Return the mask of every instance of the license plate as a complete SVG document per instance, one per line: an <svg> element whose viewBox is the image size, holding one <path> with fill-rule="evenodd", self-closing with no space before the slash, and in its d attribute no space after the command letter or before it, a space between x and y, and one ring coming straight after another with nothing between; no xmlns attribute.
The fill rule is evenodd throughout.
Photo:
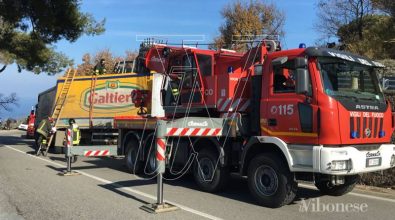
<svg viewBox="0 0 395 220"><path fill-rule="evenodd" d="M379 166L381 165L381 159L380 157L378 158L368 158L366 162L366 167L370 167Z"/></svg>

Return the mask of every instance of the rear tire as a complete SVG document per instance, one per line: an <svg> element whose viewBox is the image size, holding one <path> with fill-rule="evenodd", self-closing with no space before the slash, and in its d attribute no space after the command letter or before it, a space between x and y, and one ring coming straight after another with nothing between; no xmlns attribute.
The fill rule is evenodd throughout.
<svg viewBox="0 0 395 220"><path fill-rule="evenodd" d="M129 172L133 174L137 174L141 173L142 168L142 164L138 156L138 149L139 145L138 145L137 141L131 140L127 143L126 148L125 162L128 172Z"/></svg>
<svg viewBox="0 0 395 220"><path fill-rule="evenodd" d="M359 181L360 177L359 175L352 175L350 176L346 176L345 179L345 183L341 185L332 185L330 181L328 180L322 181L318 181L314 184L320 192L325 195L336 196L341 196L346 194L352 191L357 183Z"/></svg>
<svg viewBox="0 0 395 220"><path fill-rule="evenodd" d="M262 154L253 158L248 167L248 185L251 193L257 200L259 204L267 207L276 208L289 204L294 200L297 190L297 182L295 182L292 174L289 170L286 164L281 158L274 154Z"/></svg>
<svg viewBox="0 0 395 220"><path fill-rule="evenodd" d="M202 149L198 154L193 166L193 175L196 183L203 191L210 192L216 192L224 189L227 182L228 182L230 174L228 168L222 167L218 161L218 153L214 153L214 152L206 149Z"/></svg>

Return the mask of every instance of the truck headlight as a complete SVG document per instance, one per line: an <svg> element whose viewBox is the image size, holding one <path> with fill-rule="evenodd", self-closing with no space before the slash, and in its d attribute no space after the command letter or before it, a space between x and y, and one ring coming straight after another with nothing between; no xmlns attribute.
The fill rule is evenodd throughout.
<svg viewBox="0 0 395 220"><path fill-rule="evenodd" d="M392 155L391 159L390 164L391 167L395 166L395 155Z"/></svg>
<svg viewBox="0 0 395 220"><path fill-rule="evenodd" d="M351 160L335 160L337 161L332 161L330 164L330 168L333 172L334 171L351 170Z"/></svg>

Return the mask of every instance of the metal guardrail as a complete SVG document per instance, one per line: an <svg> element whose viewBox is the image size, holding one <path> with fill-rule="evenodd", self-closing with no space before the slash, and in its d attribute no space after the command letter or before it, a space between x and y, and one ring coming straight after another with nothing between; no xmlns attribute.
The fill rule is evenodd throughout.
<svg viewBox="0 0 395 220"><path fill-rule="evenodd" d="M383 89L389 91L387 90L391 91L389 90L395 90L395 77L384 77L379 80Z"/></svg>

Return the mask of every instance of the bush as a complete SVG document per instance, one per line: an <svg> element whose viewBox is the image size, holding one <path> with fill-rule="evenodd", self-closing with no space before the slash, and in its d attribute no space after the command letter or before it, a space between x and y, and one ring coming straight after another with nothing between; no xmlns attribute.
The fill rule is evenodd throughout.
<svg viewBox="0 0 395 220"><path fill-rule="evenodd" d="M395 189L395 168L392 168L387 170L383 171L376 172L363 174L361 180L360 179L360 184L372 186L382 187Z"/></svg>

